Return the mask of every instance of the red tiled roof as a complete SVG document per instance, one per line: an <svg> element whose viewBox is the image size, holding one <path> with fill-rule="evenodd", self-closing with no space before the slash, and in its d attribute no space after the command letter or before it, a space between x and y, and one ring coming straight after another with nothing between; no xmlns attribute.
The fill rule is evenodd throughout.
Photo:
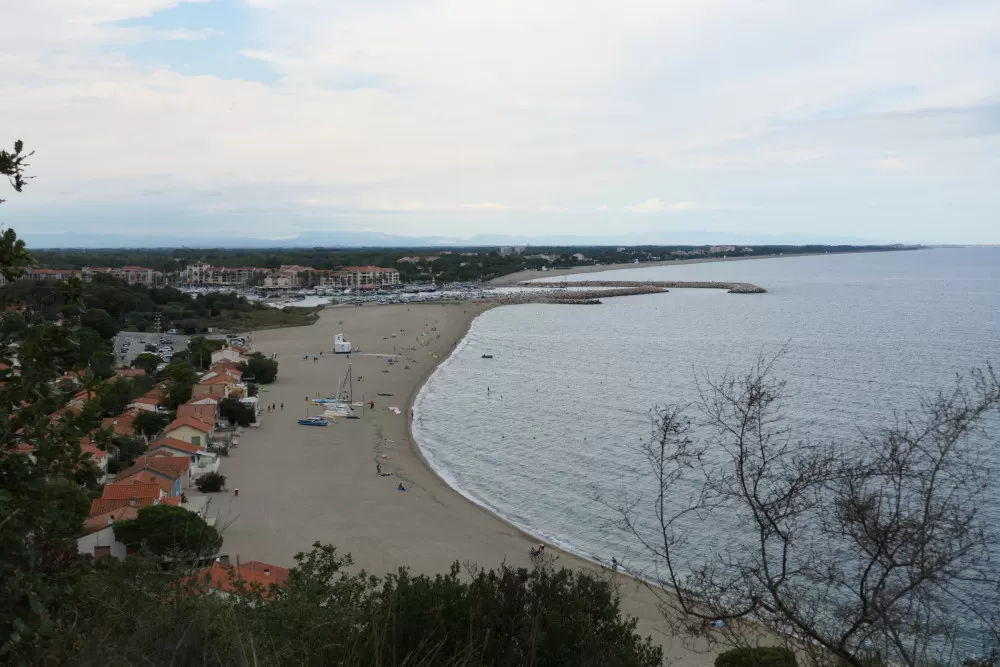
<svg viewBox="0 0 1000 667"><path fill-rule="evenodd" d="M73 396L71 400L76 401L84 401L91 400L96 398L96 393L88 390L82 390Z"/></svg>
<svg viewBox="0 0 1000 667"><path fill-rule="evenodd" d="M141 466L148 470L172 477L177 478L189 470L191 463L190 457L175 457L166 452L159 452L157 453L152 453L139 457L136 462L136 466Z"/></svg>
<svg viewBox="0 0 1000 667"><path fill-rule="evenodd" d="M150 498L99 498L93 500L89 511L89 516L96 516L109 513L127 507L135 507L136 509L155 504L158 499Z"/></svg>
<svg viewBox="0 0 1000 667"><path fill-rule="evenodd" d="M287 585L289 570L285 568L257 561L251 561L235 566L227 566L215 561L210 568L206 568L198 572L198 581L214 589L229 592L234 592L238 590L231 578L244 581L250 584L260 584L266 591L272 583L283 587Z"/></svg>
<svg viewBox="0 0 1000 667"><path fill-rule="evenodd" d="M153 406L159 405L159 400L154 398L144 396L132 400L131 404L155 405Z"/></svg>
<svg viewBox="0 0 1000 667"><path fill-rule="evenodd" d="M145 467L139 467L133 466L120 474L118 479L126 484L132 483L138 485L155 486L167 495L171 494L176 477L171 479L163 476L163 473L158 474L150 471Z"/></svg>
<svg viewBox="0 0 1000 667"><path fill-rule="evenodd" d="M188 426L204 433L208 433L211 432L211 426L197 419L191 417L177 418L164 429L165 434L183 426Z"/></svg>
<svg viewBox="0 0 1000 667"><path fill-rule="evenodd" d="M152 442L147 450L151 453L160 448L170 448L188 453L193 455L205 451L202 447L174 438L165 437Z"/></svg>
<svg viewBox="0 0 1000 667"><path fill-rule="evenodd" d="M200 380L198 384L205 385L232 384L236 384L238 379L225 373L221 373L219 374L204 380Z"/></svg>
<svg viewBox="0 0 1000 667"><path fill-rule="evenodd" d="M160 386L155 387L145 394L143 398L153 398L159 400L157 401L164 399L166 395L164 391Z"/></svg>
<svg viewBox="0 0 1000 667"><path fill-rule="evenodd" d="M105 418L102 422L102 429L112 428L116 435L126 436L130 436L134 434L133 422L137 414L135 411L130 411L116 417Z"/></svg>
<svg viewBox="0 0 1000 667"><path fill-rule="evenodd" d="M177 407L176 415L177 419L193 418L207 424L213 424L217 415L217 406L214 404L192 405L188 404L183 404Z"/></svg>
<svg viewBox="0 0 1000 667"><path fill-rule="evenodd" d="M107 452L94 445L88 436L83 438L81 438L80 445L82 452L91 454L96 459L100 459L107 456Z"/></svg>
<svg viewBox="0 0 1000 667"><path fill-rule="evenodd" d="M180 506L183 499L179 496L172 496L174 497L169 497L162 500L160 504L172 506Z"/></svg>
<svg viewBox="0 0 1000 667"><path fill-rule="evenodd" d="M138 518L138 507L134 507L126 505L121 507L117 507L95 515L93 514L84 521L83 528L81 535L87 535L102 530L112 524L109 520L118 521L133 520Z"/></svg>
<svg viewBox="0 0 1000 667"><path fill-rule="evenodd" d="M103 499L118 499L143 498L158 499L160 496L160 490L158 486L151 484L143 483L136 481L117 481L110 484L106 484L103 489L102 496Z"/></svg>
<svg viewBox="0 0 1000 667"><path fill-rule="evenodd" d="M132 368L130 369L119 369L115 371L115 376L122 377L138 377L146 375L146 371L141 368Z"/></svg>

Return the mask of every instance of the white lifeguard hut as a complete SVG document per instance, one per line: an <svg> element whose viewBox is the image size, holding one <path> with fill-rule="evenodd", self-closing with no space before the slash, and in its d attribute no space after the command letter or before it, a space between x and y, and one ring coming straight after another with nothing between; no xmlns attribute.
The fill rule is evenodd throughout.
<svg viewBox="0 0 1000 667"><path fill-rule="evenodd" d="M347 341L343 333L339 333L335 335L334 342L334 352L337 354L348 354L352 352L352 346L351 342Z"/></svg>

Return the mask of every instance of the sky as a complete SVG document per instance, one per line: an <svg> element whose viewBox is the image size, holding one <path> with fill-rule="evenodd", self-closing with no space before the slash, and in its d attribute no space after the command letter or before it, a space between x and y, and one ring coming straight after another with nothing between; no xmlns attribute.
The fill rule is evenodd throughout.
<svg viewBox="0 0 1000 667"><path fill-rule="evenodd" d="M396 235L470 237L477 234L617 236L649 232L669 243L671 234L698 229L717 234L836 237L915 243L1000 243L1000 10L995 0L625 0L33 0L5 3L0 51L0 142L9 149L16 138L35 151L30 172L37 178L20 194L0 189L0 223L25 235L93 234L287 238L310 232L375 231Z"/></svg>

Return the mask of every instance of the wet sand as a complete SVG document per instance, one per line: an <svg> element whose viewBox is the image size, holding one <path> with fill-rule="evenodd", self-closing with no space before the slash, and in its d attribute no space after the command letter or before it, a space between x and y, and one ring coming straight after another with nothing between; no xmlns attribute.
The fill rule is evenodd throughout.
<svg viewBox="0 0 1000 667"><path fill-rule="evenodd" d="M280 363L278 380L261 395L261 403L284 404L284 410L262 414L260 428L245 431L237 448L221 465L229 488L240 488L239 496L215 493L209 513L224 531L224 551L234 558L292 566L294 554L321 540L352 554L357 566L379 575L405 565L420 573L445 572L455 560L494 568L502 563L529 566L528 549L539 541L464 498L441 480L424 462L409 433L410 406L421 385L464 336L473 318L495 304L463 302L363 307L326 308L313 326L265 331L253 334L253 349L268 355L276 353ZM691 641L668 636L653 594L632 578L616 575L625 612L639 619L639 630L663 645L666 657L685 665L711 665L715 656L685 648ZM296 419L321 413L321 407L308 404L305 398L333 394L351 363L355 400L375 400L375 411L365 407L361 420L342 419L327 427L298 426ZM560 565L612 575L589 561L550 547ZM333 335L342 328L361 353L348 356L331 354ZM378 477L375 464L383 454L381 468L392 476ZM401 481L408 491L395 490ZM387 410L398 406L402 415Z"/></svg>

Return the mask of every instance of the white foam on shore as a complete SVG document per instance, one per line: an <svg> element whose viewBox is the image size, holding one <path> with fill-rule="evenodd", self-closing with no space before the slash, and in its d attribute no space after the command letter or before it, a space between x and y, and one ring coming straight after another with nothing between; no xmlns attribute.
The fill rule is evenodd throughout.
<svg viewBox="0 0 1000 667"><path fill-rule="evenodd" d="M473 341L482 317L491 311L487 311L474 318L466 334L447 357L435 369L422 386L412 406L413 413L411 431L413 440L427 464L447 485L471 502L525 533L567 552L601 566L609 565L595 555L588 553L564 539L553 536L508 516L488 501L461 486L455 477L436 460L432 451L421 442L428 437L422 428L421 406L423 402L434 395L434 382L440 371L450 366L462 351Z"/></svg>

